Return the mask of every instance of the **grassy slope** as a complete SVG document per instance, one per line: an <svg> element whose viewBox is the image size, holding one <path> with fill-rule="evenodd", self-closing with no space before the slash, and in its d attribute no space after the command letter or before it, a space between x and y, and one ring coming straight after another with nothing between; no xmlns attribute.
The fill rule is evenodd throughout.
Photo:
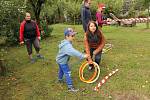
<svg viewBox="0 0 150 100"><path fill-rule="evenodd" d="M110 43L114 45L112 50L103 55L101 66L101 72L99 80L93 84L87 84L80 81L78 75L78 70L80 65L79 60L73 57L70 62L71 65L72 75L75 87L80 88L80 92L76 93L68 93L67 88L65 84L57 84L57 72L58 68L55 59L56 55L58 51L57 45L63 38L63 31L65 27L72 27L79 32L76 36L76 40L74 43L74 47L81 51L84 49L82 41L83 41L83 34L81 25L74 26L57 24L58 25L53 25L54 29L51 37L41 42L41 48L42 46L41 53L47 58L44 60L38 60L35 64L30 64L27 58L26 50L24 46L21 47L9 48L8 51L4 57L7 62L8 69L11 70L7 77L0 77L0 94L1 100L72 100L104 100L150 100L150 78L149 80L150 73L150 69L148 60L150 60L150 30L144 29L145 25L143 27L143 24L133 28L128 27L114 27L116 26L111 27L107 26L103 28L105 37L106 37L108 43ZM118 73L110 78L101 88L100 93L93 92L93 87L97 85L97 84L101 79L115 68L119 69Z"/></svg>

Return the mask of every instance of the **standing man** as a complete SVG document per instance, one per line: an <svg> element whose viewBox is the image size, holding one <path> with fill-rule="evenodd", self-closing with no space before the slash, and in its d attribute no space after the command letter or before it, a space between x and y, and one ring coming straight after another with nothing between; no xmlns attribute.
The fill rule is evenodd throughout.
<svg viewBox="0 0 150 100"><path fill-rule="evenodd" d="M20 44L23 44L25 42L27 50L29 57L29 58L31 61L32 64L33 62L34 64L35 60L32 56L32 45L33 45L35 49L37 54L37 58L43 58L42 54L41 56L39 52L40 50L39 40L41 39L39 30L38 26L35 21L31 20L31 16L30 13L26 12L25 16L25 20L21 23L20 28L20 35L19 40L20 38Z"/></svg>
<svg viewBox="0 0 150 100"><path fill-rule="evenodd" d="M96 21L98 25L100 30L102 29L103 24L107 24L107 21L104 21L103 18L103 13L105 9L105 4L101 3L99 4L98 5L98 9L96 13Z"/></svg>
<svg viewBox="0 0 150 100"><path fill-rule="evenodd" d="M92 20L91 14L90 7L91 0L84 0L81 7L81 18L84 31L85 33L87 29L87 26L90 20Z"/></svg>

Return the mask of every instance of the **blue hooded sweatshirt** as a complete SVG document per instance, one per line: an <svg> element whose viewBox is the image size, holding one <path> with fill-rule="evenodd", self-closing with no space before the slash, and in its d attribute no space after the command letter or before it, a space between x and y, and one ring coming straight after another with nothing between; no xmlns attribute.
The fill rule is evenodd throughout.
<svg viewBox="0 0 150 100"><path fill-rule="evenodd" d="M69 60L70 56L75 56L81 58L79 59L83 59L84 58L84 54L80 53L78 50L74 49L71 42L65 39L66 40L61 41L61 43L59 45L59 51L56 58L56 62L59 64L67 64Z"/></svg>

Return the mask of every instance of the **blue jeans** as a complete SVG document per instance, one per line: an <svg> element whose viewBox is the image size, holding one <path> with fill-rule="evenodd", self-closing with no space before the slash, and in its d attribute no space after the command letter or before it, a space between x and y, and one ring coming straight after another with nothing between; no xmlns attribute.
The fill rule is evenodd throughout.
<svg viewBox="0 0 150 100"><path fill-rule="evenodd" d="M94 57L96 63L99 65L101 60L102 51L99 52L99 53L95 55L95 59ZM93 51L97 49L91 48L90 49L90 54L91 58L93 55Z"/></svg>
<svg viewBox="0 0 150 100"><path fill-rule="evenodd" d="M68 84L68 88L71 88L72 86L71 72L69 68L68 64L58 64L59 66L58 79L61 80L63 79L63 75L65 75L67 86Z"/></svg>

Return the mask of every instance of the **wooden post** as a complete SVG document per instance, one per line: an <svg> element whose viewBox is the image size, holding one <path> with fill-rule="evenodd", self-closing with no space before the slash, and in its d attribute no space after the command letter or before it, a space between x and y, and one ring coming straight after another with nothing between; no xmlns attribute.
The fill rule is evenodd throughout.
<svg viewBox="0 0 150 100"><path fill-rule="evenodd" d="M147 23L147 27L149 30L149 25L150 21L149 23L150 19L149 21L150 11L150 1L148 4L148 12Z"/></svg>
<svg viewBox="0 0 150 100"><path fill-rule="evenodd" d="M4 65L4 59L0 59L0 75L4 76L6 72L6 69Z"/></svg>
<svg viewBox="0 0 150 100"><path fill-rule="evenodd" d="M149 28L149 17L147 17L147 21L146 24L148 30Z"/></svg>

